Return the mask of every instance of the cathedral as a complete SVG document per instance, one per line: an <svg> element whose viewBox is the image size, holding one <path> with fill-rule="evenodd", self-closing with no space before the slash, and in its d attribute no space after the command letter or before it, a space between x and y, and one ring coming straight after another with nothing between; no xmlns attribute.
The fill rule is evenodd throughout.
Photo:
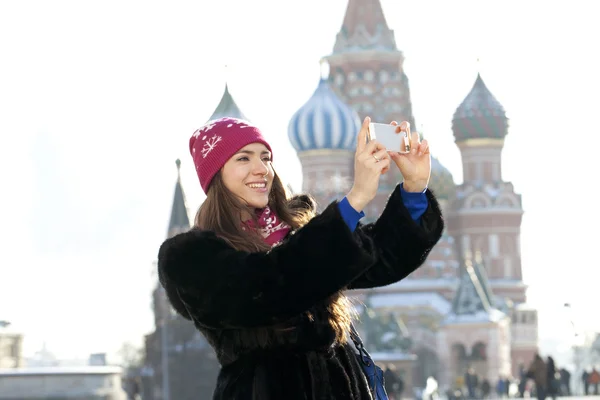
<svg viewBox="0 0 600 400"><path fill-rule="evenodd" d="M520 229L523 212L520 194L515 193L512 183L502 180L501 154L508 129L508 120L503 107L487 87L481 76L477 75L471 90L452 116L452 133L462 156L463 175L462 184L456 185L452 175L433 154L430 188L441 202L447 230L422 267L403 281L381 288L350 293L363 305L363 315L385 315L401 336L410 339L390 348L381 340L371 339L369 323L374 318L361 318L359 329L365 333L367 346L378 363L396 367L410 386L424 387L427 377L434 376L443 388L453 386L469 367L493 385L499 378L518 377L519 364L529 364L538 348L537 312L527 306L520 254ZM405 120L416 126L412 110L409 80L403 69L404 55L396 46L394 33L388 26L379 0L350 0L332 52L320 61L328 66L329 74L321 79L312 95L290 119L287 135L302 164L303 180L302 191L311 193L322 207L346 194L352 181L355 139L363 118L368 115L375 121ZM402 178L398 170L384 175L376 199L370 203L364 223L372 222L382 211L390 192ZM188 229L190 225L179 180L175 192L169 235ZM226 85L223 95L211 119L229 116L245 119ZM165 311L158 287L154 295L158 326Z"/></svg>

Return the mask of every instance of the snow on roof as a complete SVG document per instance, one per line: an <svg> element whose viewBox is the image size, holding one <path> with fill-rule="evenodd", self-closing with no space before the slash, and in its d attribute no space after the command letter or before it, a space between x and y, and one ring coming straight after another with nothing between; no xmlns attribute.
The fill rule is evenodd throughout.
<svg viewBox="0 0 600 400"><path fill-rule="evenodd" d="M527 303L519 303L514 306L514 307L516 310L523 311L536 311L537 309L533 306Z"/></svg>
<svg viewBox="0 0 600 400"><path fill-rule="evenodd" d="M515 289L520 288L526 288L527 286L524 282L517 279L491 279L487 278L490 284L493 288L511 288Z"/></svg>
<svg viewBox="0 0 600 400"><path fill-rule="evenodd" d="M416 290L420 289L437 288L435 289L444 288L456 289L459 284L459 279L454 277L452 278L433 278L429 279L413 278L404 279L400 281L384 287L386 289L403 288ZM512 288L514 289L528 287L525 283L517 279L488 279L490 284L494 288Z"/></svg>
<svg viewBox="0 0 600 400"><path fill-rule="evenodd" d="M507 317L506 314L496 309L490 309L489 312L483 311L479 311L473 314L463 314L459 315L453 314L449 314L444 320L443 324L470 324L492 322L497 322Z"/></svg>
<svg viewBox="0 0 600 400"><path fill-rule="evenodd" d="M417 356L413 354L404 353L400 352L370 352L371 358L372 356L373 361L378 362L382 362L389 361L387 362L395 361L412 360L416 360Z"/></svg>
<svg viewBox="0 0 600 400"><path fill-rule="evenodd" d="M451 303L440 295L440 294L432 292L421 292L419 293L385 293L372 295L369 299L370 304L372 308L391 307L402 307L406 308L415 307L428 307L432 308L441 315L446 315L451 309Z"/></svg>
<svg viewBox="0 0 600 400"><path fill-rule="evenodd" d="M384 287L386 288L384 289L397 288L423 289L430 288L449 288L454 289L458 286L459 282L458 278L434 279L404 279L400 281Z"/></svg>

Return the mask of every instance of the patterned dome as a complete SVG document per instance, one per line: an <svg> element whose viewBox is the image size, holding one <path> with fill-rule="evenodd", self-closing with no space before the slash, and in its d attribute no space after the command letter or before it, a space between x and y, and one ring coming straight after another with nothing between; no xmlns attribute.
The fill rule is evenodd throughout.
<svg viewBox="0 0 600 400"><path fill-rule="evenodd" d="M330 87L326 79L321 79L317 88L310 99L294 114L289 123L288 130L288 135L292 145L298 152L320 149L341 149L354 150L357 134L361 126L360 118L354 109L342 102Z"/></svg>
<svg viewBox="0 0 600 400"><path fill-rule="evenodd" d="M473 87L469 93L457 109L453 117L452 124L453 133L457 142L473 138L494 138L501 139L506 136L508 128L508 120L504 108L487 88L479 73Z"/></svg>
<svg viewBox="0 0 600 400"><path fill-rule="evenodd" d="M450 199L455 192L455 185L452 174L450 172L446 167L442 165L438 159L432 156L431 159L431 174L429 183L429 187L439 199L447 200Z"/></svg>

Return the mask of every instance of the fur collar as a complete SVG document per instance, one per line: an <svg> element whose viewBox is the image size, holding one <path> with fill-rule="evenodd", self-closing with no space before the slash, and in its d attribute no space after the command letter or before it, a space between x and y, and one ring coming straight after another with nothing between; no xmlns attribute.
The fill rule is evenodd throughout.
<svg viewBox="0 0 600 400"><path fill-rule="evenodd" d="M317 204L315 200L311 195L305 194L298 194L291 197L289 201L290 207L300 209L304 209L316 212L317 208Z"/></svg>

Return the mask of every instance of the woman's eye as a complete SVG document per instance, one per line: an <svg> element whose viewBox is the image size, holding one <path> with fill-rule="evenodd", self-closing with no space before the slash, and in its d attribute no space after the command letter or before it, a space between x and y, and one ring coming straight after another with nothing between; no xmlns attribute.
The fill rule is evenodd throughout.
<svg viewBox="0 0 600 400"><path fill-rule="evenodd" d="M266 157L262 159L264 160L262 161L267 162L271 162L271 158L270 157Z"/></svg>
<svg viewBox="0 0 600 400"><path fill-rule="evenodd" d="M237 160L240 161L248 161L248 157L243 156L245 157L241 157Z"/></svg>

